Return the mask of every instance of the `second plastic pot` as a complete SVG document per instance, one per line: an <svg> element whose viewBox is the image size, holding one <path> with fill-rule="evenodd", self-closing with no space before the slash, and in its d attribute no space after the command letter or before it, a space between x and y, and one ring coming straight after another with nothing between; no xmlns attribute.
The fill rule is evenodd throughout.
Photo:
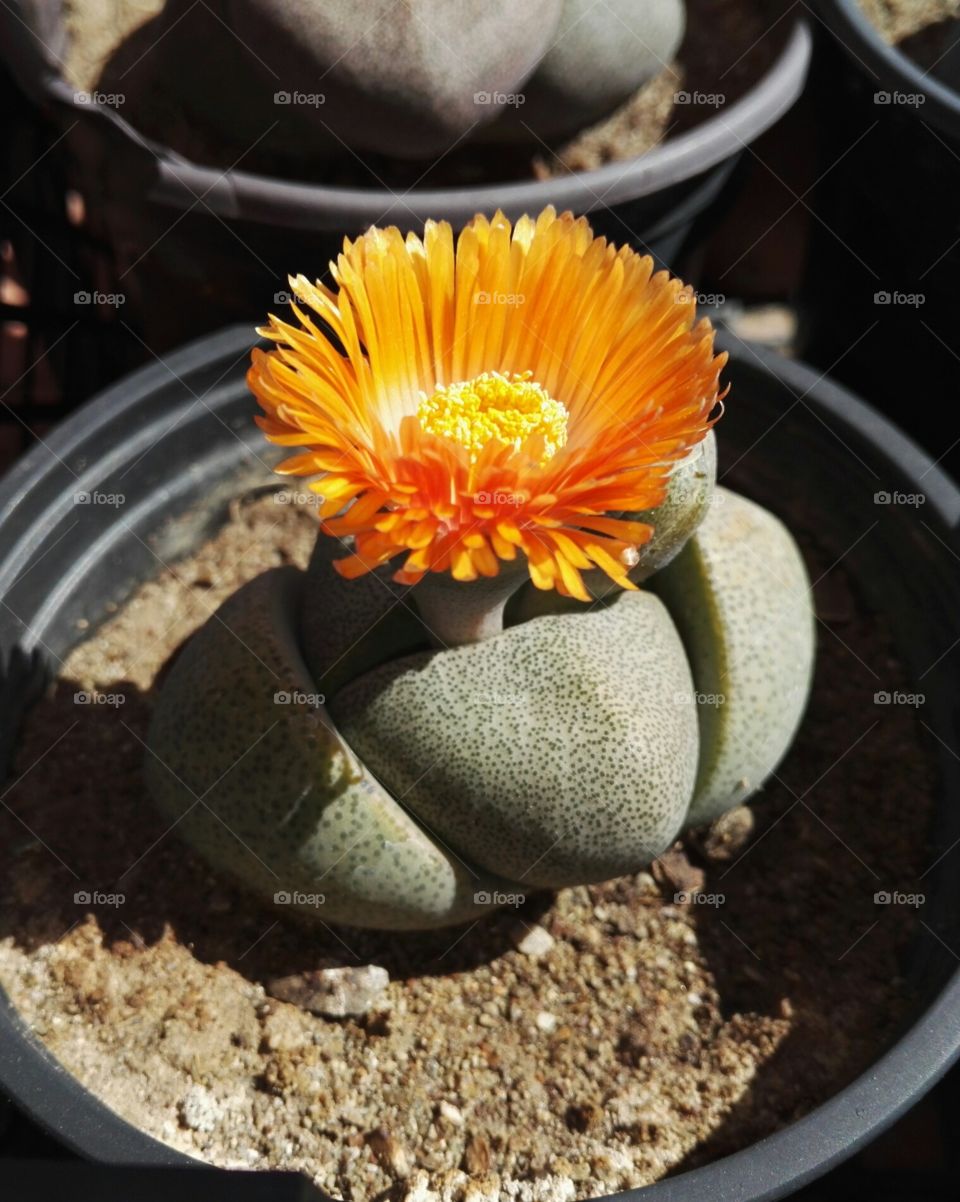
<svg viewBox="0 0 960 1202"><path fill-rule="evenodd" d="M192 336L266 311L291 271L320 275L343 241L373 223L418 228L428 219L447 219L458 229L477 213L502 209L512 218L548 205L589 215L598 233L639 246L670 267L707 221L743 149L792 106L804 85L811 52L811 34L805 22L796 20L771 67L744 96L638 158L548 180L392 191L388 187L350 188L304 183L188 162L167 147L142 137L124 118L123 109L81 102L58 68L68 35L58 0L35 5L20 2L0 7L0 51L21 86L67 133L93 229L115 251L117 289L125 294L124 319L137 326L150 349L158 353Z"/></svg>

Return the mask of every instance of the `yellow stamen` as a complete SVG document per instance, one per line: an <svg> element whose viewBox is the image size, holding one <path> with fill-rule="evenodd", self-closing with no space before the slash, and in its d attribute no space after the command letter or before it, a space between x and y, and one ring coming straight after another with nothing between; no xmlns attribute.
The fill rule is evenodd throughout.
<svg viewBox="0 0 960 1202"><path fill-rule="evenodd" d="M486 444L494 439L518 449L530 435L541 434L545 442L540 464L547 463L566 442L569 413L564 404L552 398L542 386L532 380L532 372L504 374L495 371L484 373L469 380L439 387L428 397L423 393L417 416L424 431L452 439L470 452L471 461L475 461Z"/></svg>

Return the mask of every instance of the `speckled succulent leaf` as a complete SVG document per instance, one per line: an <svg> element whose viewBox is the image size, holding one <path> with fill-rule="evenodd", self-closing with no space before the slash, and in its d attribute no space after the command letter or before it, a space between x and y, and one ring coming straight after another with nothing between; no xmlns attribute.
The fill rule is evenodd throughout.
<svg viewBox="0 0 960 1202"><path fill-rule="evenodd" d="M303 656L317 689L326 696L333 696L342 684L386 661L430 644L430 635L410 597L410 588L391 580L392 570L387 566L353 581L346 580L332 566L344 552L343 545L336 538L318 537L310 561L301 593L297 628Z"/></svg>
<svg viewBox="0 0 960 1202"><path fill-rule="evenodd" d="M352 147L415 159L435 157L503 110L495 97L516 94L555 38L562 0L487 0L480 6L472 0L417 0L398 5L394 0L322 0L233 0L228 23L245 46L261 46L270 62L283 65L282 88L322 96L322 102L304 107L320 142L335 138Z"/></svg>
<svg viewBox="0 0 960 1202"><path fill-rule="evenodd" d="M558 29L536 71L523 88L524 102L518 109L507 112L495 132L529 137L529 129L548 139L570 134L599 119L629 99L634 92L669 65L679 47L685 28L685 8L683 0L607 0L599 5L595 0L563 0Z"/></svg>
<svg viewBox="0 0 960 1202"><path fill-rule="evenodd" d="M801 555L790 533L775 516L751 501L718 486L704 521L676 559L649 583L666 604L686 646L697 690L701 743L700 769L686 825L694 826L711 820L751 796L776 768L791 743L803 713L812 681L815 637L810 584Z"/></svg>
<svg viewBox="0 0 960 1202"><path fill-rule="evenodd" d="M669 845L683 822L696 776L698 734L691 676L683 648L665 607L650 593L624 593L612 604L568 615L549 615L512 627L484 642L411 656L375 670L340 691L331 706L345 738L378 778L451 847L469 854L472 861L526 886L554 887L602 880L641 868Z"/></svg>
<svg viewBox="0 0 960 1202"><path fill-rule="evenodd" d="M715 433L711 430L676 467L671 474L664 502L655 509L620 516L651 524L655 530L650 540L638 548L639 562L627 574L633 582L639 584L664 567L678 554L705 516L716 481L717 456ZM511 607L511 620L522 621L544 613L574 612L580 603L570 604L563 598L527 586ZM604 572L594 570L583 573L584 585L595 598L603 598L617 592L619 588Z"/></svg>
<svg viewBox="0 0 960 1202"><path fill-rule="evenodd" d="M650 523L655 531L649 542L638 548L639 560L628 574L630 580L639 584L664 567L677 555L705 517L716 481L717 458L715 433L711 430L672 471L664 502L654 509L622 515L629 519ZM593 572L587 586L596 597L609 594L611 582L599 572Z"/></svg>
<svg viewBox="0 0 960 1202"><path fill-rule="evenodd" d="M472 868L434 841L359 763L315 694L316 687L301 657L294 631L304 576L294 568L283 568L260 575L230 598L184 647L165 682L151 724L146 771L148 787L168 820L217 869L227 871L269 899L287 896L284 913L294 909L315 920L398 929L441 926L477 917L491 908L474 900L475 892L495 893L504 884Z"/></svg>

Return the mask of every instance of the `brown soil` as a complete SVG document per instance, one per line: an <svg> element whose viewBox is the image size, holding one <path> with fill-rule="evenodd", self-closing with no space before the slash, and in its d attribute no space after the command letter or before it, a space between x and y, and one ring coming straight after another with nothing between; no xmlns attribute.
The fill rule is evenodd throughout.
<svg viewBox="0 0 960 1202"><path fill-rule="evenodd" d="M896 45L925 69L930 70L940 64L946 53L960 38L960 0L859 0L863 12L888 43Z"/></svg>
<svg viewBox="0 0 960 1202"><path fill-rule="evenodd" d="M65 11L69 40L63 74L75 88L125 96L122 115L142 132L195 161L228 168L241 160L242 169L336 186L397 188L470 185L533 177L539 179L631 159L723 110L746 93L772 64L788 33L790 20L780 20L787 0L687 0L687 33L675 60L619 109L564 144L485 145L471 140L436 163L406 162L371 153L340 152L313 162L303 151L316 141L291 110L280 110L283 117L267 135L262 127L234 131L228 115L219 114L214 135L208 120L211 107L222 107L216 80L192 95L185 91L217 69L225 79L250 69L251 63L203 5L194 9L162 38L151 20L164 9L164 0L67 0Z"/></svg>
<svg viewBox="0 0 960 1202"><path fill-rule="evenodd" d="M889 43L894 44L928 27L943 21L960 16L960 0L859 0L860 6L868 18Z"/></svg>
<svg viewBox="0 0 960 1202"><path fill-rule="evenodd" d="M65 1067L119 1113L168 1144L220 1165L300 1168L332 1195L362 1202L384 1195L413 1202L565 1202L636 1186L751 1143L814 1107L861 1071L888 1045L912 1002L900 968L919 915L907 905L875 905L876 890L918 892L933 783L914 710L904 705L874 706L875 671L885 689L907 688L882 620L861 606L834 548L803 538L822 618L815 692L796 747L754 808L755 830L744 810L711 837L692 839L648 873L539 898L470 928L414 936L293 926L211 873L160 823L142 789L141 766L153 683L189 632L243 581L277 562L304 563L314 534L313 515L263 496L238 504L220 535L174 569L165 569L69 657L58 680L25 721L16 766L18 781L0 810L0 982L27 1023ZM382 964L392 977L380 1010L361 1019L327 1020L269 996L270 981L330 964ZM677 904L674 893L701 885L717 904ZM516 944L534 926L547 951L531 955ZM80 691L97 692L98 703L75 703Z"/></svg>

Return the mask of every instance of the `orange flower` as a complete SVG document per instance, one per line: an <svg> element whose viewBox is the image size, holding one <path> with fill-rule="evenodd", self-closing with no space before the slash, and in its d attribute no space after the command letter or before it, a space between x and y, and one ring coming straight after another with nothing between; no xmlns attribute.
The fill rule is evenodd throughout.
<svg viewBox="0 0 960 1202"><path fill-rule="evenodd" d="M501 563L523 553L534 585L589 600L580 572L597 566L624 588L633 587L626 574L653 528L623 515L655 508L664 498L668 473L710 429L725 355L714 356L710 321L696 321L693 290L655 268L652 259L594 237L587 220L547 208L536 220L475 217L455 242L449 224L428 222L423 237L374 227L345 248L331 268L336 288L291 278L299 327L273 317L260 333L278 345L268 352L255 349L247 380L266 414L256 419L271 442L308 448L277 468L292 475L324 475L309 486L321 495L324 531L354 542L337 569L352 578L403 555L394 579L412 585L429 572L449 572L460 582L497 574Z"/></svg>

